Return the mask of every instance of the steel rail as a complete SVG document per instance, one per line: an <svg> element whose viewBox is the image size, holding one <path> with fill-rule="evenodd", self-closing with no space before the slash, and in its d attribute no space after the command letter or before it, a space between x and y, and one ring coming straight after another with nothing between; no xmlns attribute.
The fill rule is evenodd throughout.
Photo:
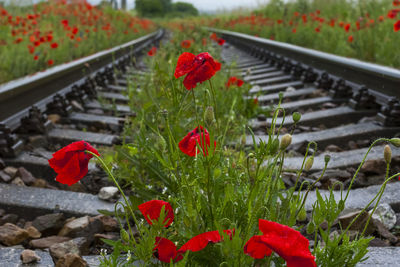
<svg viewBox="0 0 400 267"><path fill-rule="evenodd" d="M19 125L22 118L28 115L30 107L34 105L42 111L46 110L46 104L52 101L54 95L59 94L63 96L69 92L74 86L78 86L84 83L87 77L92 77L108 68L112 67L119 62L126 59L139 52L144 48L163 36L164 30L161 29L157 31L113 48L102 51L89 56L78 59L71 62L62 64L41 72L9 82L0 86L0 126L6 127L14 131Z"/></svg>
<svg viewBox="0 0 400 267"><path fill-rule="evenodd" d="M260 53L273 53L293 62L301 63L313 68L324 71L335 77L336 79L341 78L358 86L353 89L358 89L364 85L368 88L371 94L375 96L378 103L382 104L386 104L389 96L400 98L400 70L375 64L331 54L290 44L270 40L241 33L213 28L206 28L210 31L220 35L225 39L233 44L238 44L252 50L257 49L263 51Z"/></svg>

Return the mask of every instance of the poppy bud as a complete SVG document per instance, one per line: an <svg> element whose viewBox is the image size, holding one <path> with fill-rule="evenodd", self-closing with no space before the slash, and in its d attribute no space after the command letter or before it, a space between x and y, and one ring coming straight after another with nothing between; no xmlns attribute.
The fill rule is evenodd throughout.
<svg viewBox="0 0 400 267"><path fill-rule="evenodd" d="M291 144L292 140L292 136L289 134L285 134L282 138L280 144L280 149L283 150L284 150Z"/></svg>
<svg viewBox="0 0 400 267"><path fill-rule="evenodd" d="M392 138L389 140L394 146L399 147L400 147L400 138Z"/></svg>
<svg viewBox="0 0 400 267"><path fill-rule="evenodd" d="M282 101L284 94L283 92L279 92L278 96L279 96L280 101Z"/></svg>
<svg viewBox="0 0 400 267"><path fill-rule="evenodd" d="M208 106L205 111L204 115L204 119L207 126L209 126L213 124L215 120L213 108L214 107Z"/></svg>
<svg viewBox="0 0 400 267"><path fill-rule="evenodd" d="M301 222L306 221L307 218L307 214L305 209L303 207L299 212L296 219L297 219L297 221Z"/></svg>
<svg viewBox="0 0 400 267"><path fill-rule="evenodd" d="M294 123L298 123L296 122L300 121L301 117L301 114L298 112L294 112L292 115L292 116Z"/></svg>
<svg viewBox="0 0 400 267"><path fill-rule="evenodd" d="M248 156L248 158L254 158L255 154L254 156L254 153L249 153Z"/></svg>
<svg viewBox="0 0 400 267"><path fill-rule="evenodd" d="M314 161L314 157L312 156L308 158L305 164L305 168L303 168L307 171L308 171L312 168Z"/></svg>
<svg viewBox="0 0 400 267"><path fill-rule="evenodd" d="M270 150L270 154L272 155L276 154L277 150L278 152L279 144L279 139L277 138L275 138L272 142Z"/></svg>
<svg viewBox="0 0 400 267"><path fill-rule="evenodd" d="M325 155L324 160L326 165L327 164L328 164L331 158L331 156L329 155Z"/></svg>
<svg viewBox="0 0 400 267"><path fill-rule="evenodd" d="M125 242L129 242L129 235L125 229L121 229L120 232L121 239Z"/></svg>
<svg viewBox="0 0 400 267"><path fill-rule="evenodd" d="M385 145L384 150L384 158L387 164L389 164L391 161L392 156L392 152L390 147L389 145Z"/></svg>
<svg viewBox="0 0 400 267"><path fill-rule="evenodd" d="M251 68L248 68L246 72L246 76L249 76L251 73Z"/></svg>

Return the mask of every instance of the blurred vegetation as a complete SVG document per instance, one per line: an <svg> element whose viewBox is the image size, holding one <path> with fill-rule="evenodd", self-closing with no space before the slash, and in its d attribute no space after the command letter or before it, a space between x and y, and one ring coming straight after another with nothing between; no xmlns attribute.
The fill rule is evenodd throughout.
<svg viewBox="0 0 400 267"><path fill-rule="evenodd" d="M135 0L135 8L139 15L146 17L165 17L167 18L176 17L198 16L198 11L193 5L189 3L181 2L172 3L171 0Z"/></svg>

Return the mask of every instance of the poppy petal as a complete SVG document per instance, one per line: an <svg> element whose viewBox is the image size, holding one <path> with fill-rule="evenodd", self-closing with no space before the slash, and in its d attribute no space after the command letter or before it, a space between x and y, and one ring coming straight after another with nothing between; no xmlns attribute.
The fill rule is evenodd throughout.
<svg viewBox="0 0 400 267"><path fill-rule="evenodd" d="M244 253L250 256L255 259L261 259L272 254L272 251L267 245L262 242L261 238L262 236L257 235L259 236L254 236L250 238L247 242L244 247Z"/></svg>
<svg viewBox="0 0 400 267"><path fill-rule="evenodd" d="M220 242L222 238L221 237L218 231L209 231L211 232L206 232L198 235L192 238L182 246L179 250L181 252L185 252L189 250L189 251L196 252L204 249L208 244L209 243L215 243Z"/></svg>
<svg viewBox="0 0 400 267"><path fill-rule="evenodd" d="M156 239L155 248L153 249L155 257L161 261L167 263L169 263L177 257L177 252L176 247L174 243L168 239L160 237L156 237Z"/></svg>
<svg viewBox="0 0 400 267"><path fill-rule="evenodd" d="M177 64L175 71L175 75L174 73L175 78L178 78L188 73L193 69L193 65L195 57L195 55L186 51L179 56Z"/></svg>
<svg viewBox="0 0 400 267"><path fill-rule="evenodd" d="M174 219L174 215L173 210L171 206L168 202L160 200L152 200L150 201L149 201L139 205L138 207L141 212L145 218L147 222L151 225L153 224L153 221L157 221L159 219L162 207L164 206L165 214L164 225L165 223L164 227L167 227L172 224L172 223Z"/></svg>
<svg viewBox="0 0 400 267"><path fill-rule="evenodd" d="M183 82L184 85L187 90L190 90L196 87L197 83L201 83L211 78L215 74L215 70L209 62L205 62L204 64L188 73Z"/></svg>

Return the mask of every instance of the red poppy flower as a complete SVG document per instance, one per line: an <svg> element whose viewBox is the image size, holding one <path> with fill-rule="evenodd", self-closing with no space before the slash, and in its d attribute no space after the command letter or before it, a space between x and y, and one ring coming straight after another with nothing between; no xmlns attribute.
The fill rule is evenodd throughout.
<svg viewBox="0 0 400 267"><path fill-rule="evenodd" d="M315 30L315 32L319 33L320 32L320 28L318 27L316 27Z"/></svg>
<svg viewBox="0 0 400 267"><path fill-rule="evenodd" d="M400 30L400 20L398 20L394 25L394 31L396 32Z"/></svg>
<svg viewBox="0 0 400 267"><path fill-rule="evenodd" d="M302 15L303 24L304 23L308 22L307 21L307 15Z"/></svg>
<svg viewBox="0 0 400 267"><path fill-rule="evenodd" d="M165 213L164 226L165 227L167 227L172 224L172 223L174 219L174 215L173 210L171 206L168 202L160 200L152 200L147 202L146 202L138 206L139 209L145 218L147 222L151 225L153 224L153 221L157 221L159 219L162 207L164 206Z"/></svg>
<svg viewBox="0 0 400 267"><path fill-rule="evenodd" d="M236 78L238 77L233 76L229 78L227 83L225 84L228 89L231 86L235 85L239 87L240 87L244 84L243 80Z"/></svg>
<svg viewBox="0 0 400 267"><path fill-rule="evenodd" d="M346 32L349 32L350 28L351 25L349 23L345 25L344 28Z"/></svg>
<svg viewBox="0 0 400 267"><path fill-rule="evenodd" d="M221 242L223 238L221 236L218 231L210 231L198 235L192 238L181 247L178 252L184 253L185 252L189 250L189 251L196 252L202 250L210 243L216 243ZM234 230L224 230L222 231L226 234L231 238L234 233Z"/></svg>
<svg viewBox="0 0 400 267"><path fill-rule="evenodd" d="M222 46L225 42L225 40L221 38L219 38L218 41L218 45Z"/></svg>
<svg viewBox="0 0 400 267"><path fill-rule="evenodd" d="M160 237L156 237L156 242L153 255L162 262L169 263L173 260L175 262L179 261L184 258L183 257L181 253L178 253L177 249L174 243L168 239Z"/></svg>
<svg viewBox="0 0 400 267"><path fill-rule="evenodd" d="M352 43L354 39L352 35L351 34L348 38L348 42Z"/></svg>
<svg viewBox="0 0 400 267"><path fill-rule="evenodd" d="M309 250L309 241L297 231L296 231L289 227L275 222L259 219L259 230L264 234L261 236L254 236L247 242L244 248L244 252L254 258L259 258L270 255L270 250L275 252L287 262L287 266L292 267L316 267L315 258Z"/></svg>
<svg viewBox="0 0 400 267"><path fill-rule="evenodd" d="M63 27L67 27L69 23L69 21L67 20L62 20L61 23L65 26Z"/></svg>
<svg viewBox="0 0 400 267"><path fill-rule="evenodd" d="M292 31L292 33L296 33L297 32L296 28L293 28Z"/></svg>
<svg viewBox="0 0 400 267"><path fill-rule="evenodd" d="M58 43L52 43L51 45L51 49L52 48L54 49L58 47Z"/></svg>
<svg viewBox="0 0 400 267"><path fill-rule="evenodd" d="M253 99L253 103L256 105L258 105L259 100L258 99L257 97Z"/></svg>
<svg viewBox="0 0 400 267"><path fill-rule="evenodd" d="M50 66L54 64L54 60L50 59L51 60L48 60L47 64Z"/></svg>
<svg viewBox="0 0 400 267"><path fill-rule="evenodd" d="M18 38L13 42L16 44L17 44L23 41L24 40L20 37Z"/></svg>
<svg viewBox="0 0 400 267"><path fill-rule="evenodd" d="M191 46L191 40L183 40L181 43L181 47L184 48L190 48Z"/></svg>
<svg viewBox="0 0 400 267"><path fill-rule="evenodd" d="M278 24L282 24L283 22L283 20L279 19L277 21Z"/></svg>
<svg viewBox="0 0 400 267"><path fill-rule="evenodd" d="M210 147L210 139L209 134L207 130L201 126L200 125L200 131L198 126L192 131L187 134L179 143L179 147L181 151L189 156L193 157L200 153L200 149L197 146L198 143L203 151L203 156L208 155L208 147ZM204 139L205 139L206 147L205 147L204 143ZM214 140L214 146L216 146L216 142Z"/></svg>
<svg viewBox="0 0 400 267"><path fill-rule="evenodd" d="M71 32L72 32L72 34L76 35L78 32L78 28L76 27L74 27Z"/></svg>
<svg viewBox="0 0 400 267"><path fill-rule="evenodd" d="M183 82L186 89L189 90L196 87L197 83L201 83L209 79L214 76L216 72L220 70L221 66L219 62L214 60L210 54L206 52L201 53L195 56L193 53L184 52L179 56L174 76L177 78L187 74Z"/></svg>
<svg viewBox="0 0 400 267"><path fill-rule="evenodd" d="M217 33L213 33L210 35L210 39L216 41L218 40L218 38L216 34Z"/></svg>
<svg viewBox="0 0 400 267"><path fill-rule="evenodd" d="M84 151L89 151L97 155L99 155L98 151L95 149L88 143L84 141L77 141L65 147L54 153L52 158L48 161L51 168L58 174L56 178L57 181L64 184L71 185L77 182L81 179L87 174L88 170L88 166L89 160L94 156Z"/></svg>
<svg viewBox="0 0 400 267"><path fill-rule="evenodd" d="M39 58L36 54L33 59L34 59L36 62Z"/></svg>
<svg viewBox="0 0 400 267"><path fill-rule="evenodd" d="M393 6L400 6L400 0L394 0L393 2Z"/></svg>
<svg viewBox="0 0 400 267"><path fill-rule="evenodd" d="M150 56L154 56L155 55L157 51L157 47L153 46L148 52L147 54Z"/></svg>

